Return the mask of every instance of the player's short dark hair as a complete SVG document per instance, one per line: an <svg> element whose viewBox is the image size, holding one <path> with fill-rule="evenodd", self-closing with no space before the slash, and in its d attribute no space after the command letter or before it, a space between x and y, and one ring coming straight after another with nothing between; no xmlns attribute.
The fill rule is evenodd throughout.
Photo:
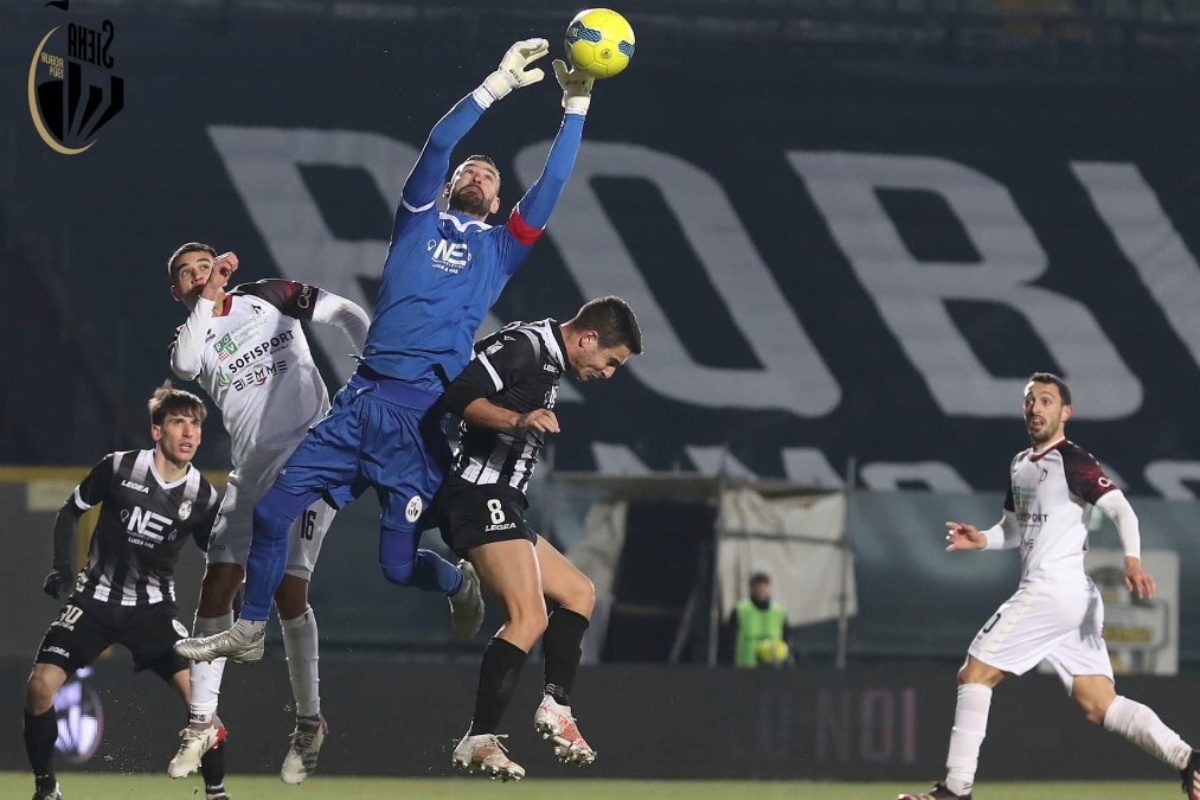
<svg viewBox="0 0 1200 800"><path fill-rule="evenodd" d="M217 251L212 246L205 243L197 242L189 242L182 245L173 252L168 260L168 274L172 287L177 283L178 271L178 266L176 262L184 255L194 252L203 252L207 253L215 260L217 257Z"/></svg>
<svg viewBox="0 0 1200 800"><path fill-rule="evenodd" d="M455 174L463 165L469 161L477 161L485 163L491 166L496 172L498 177L500 175L500 171L495 161L490 157L484 154L472 154L463 160L454 170Z"/></svg>
<svg viewBox="0 0 1200 800"><path fill-rule="evenodd" d="M643 353L641 331L633 311L625 300L615 296L606 296L589 301L581 307L572 324L583 329L595 331L598 335L598 343L601 348L611 348L625 345L632 355Z"/></svg>
<svg viewBox="0 0 1200 800"><path fill-rule="evenodd" d="M1033 383L1052 384L1058 387L1060 396L1064 405L1071 405L1072 403L1070 388L1062 378L1055 374L1048 372L1034 372L1029 377L1029 383Z"/></svg>
<svg viewBox="0 0 1200 800"><path fill-rule="evenodd" d="M771 584L771 577L766 572L755 572L750 577L749 583L751 587L761 584Z"/></svg>
<svg viewBox="0 0 1200 800"><path fill-rule="evenodd" d="M169 415L175 414L194 417L202 424L207 415L207 407L201 398L195 394L181 389L175 388L170 380L165 380L163 384L157 388L148 402L148 407L153 425L161 425Z"/></svg>

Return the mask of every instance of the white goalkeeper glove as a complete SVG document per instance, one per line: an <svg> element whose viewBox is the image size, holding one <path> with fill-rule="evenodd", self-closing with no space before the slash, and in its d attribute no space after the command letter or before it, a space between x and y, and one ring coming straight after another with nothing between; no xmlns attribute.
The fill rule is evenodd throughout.
<svg viewBox="0 0 1200 800"><path fill-rule="evenodd" d="M589 109L594 78L582 71L574 68L568 68L565 62L561 60L554 60L553 67L558 81L563 90L562 106L567 112L585 115Z"/></svg>
<svg viewBox="0 0 1200 800"><path fill-rule="evenodd" d="M476 92L476 99L480 97L481 91L487 94L485 107L509 94L513 89L526 87L542 80L545 76L544 70L537 68L529 69L531 64L549 53L549 43L546 39L535 38L516 42L505 54L498 69L489 75Z"/></svg>

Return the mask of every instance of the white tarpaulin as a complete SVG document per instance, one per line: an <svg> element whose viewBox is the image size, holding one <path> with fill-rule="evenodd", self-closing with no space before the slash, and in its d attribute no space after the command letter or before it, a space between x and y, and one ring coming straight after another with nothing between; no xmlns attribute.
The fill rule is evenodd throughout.
<svg viewBox="0 0 1200 800"><path fill-rule="evenodd" d="M722 496L719 523L722 533L718 556L723 617L727 617L741 598L747 597L749 577L756 572L764 572L772 578L772 598L786 610L789 625L802 625L839 618L842 612L841 595L846 592L845 612L851 617L858 611L852 563L845 564L842 544L845 531L846 499L843 494L766 498L751 489L741 488L726 491Z"/></svg>

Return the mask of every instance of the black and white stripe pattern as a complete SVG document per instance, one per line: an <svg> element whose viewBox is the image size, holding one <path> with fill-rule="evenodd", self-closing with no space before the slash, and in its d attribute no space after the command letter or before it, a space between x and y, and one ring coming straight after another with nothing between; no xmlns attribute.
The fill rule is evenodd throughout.
<svg viewBox="0 0 1200 800"><path fill-rule="evenodd" d="M72 501L81 512L101 503L100 519L92 536L87 565L77 595L127 608L176 601L172 569L188 536L206 540L218 505L218 493L196 468L189 469L183 478L171 483L164 482L154 466L154 450L115 452L99 464L75 490Z"/></svg>
<svg viewBox="0 0 1200 800"><path fill-rule="evenodd" d="M558 385L567 367L559 326L553 319L532 323L512 323L475 344L475 355L470 367L489 385L488 401L518 413L527 413L538 408L554 408ZM480 485L500 484L525 492L544 444L544 437L540 432L530 431L517 434L471 426L464 422L460 429L460 442L454 458L451 472L467 482Z"/></svg>

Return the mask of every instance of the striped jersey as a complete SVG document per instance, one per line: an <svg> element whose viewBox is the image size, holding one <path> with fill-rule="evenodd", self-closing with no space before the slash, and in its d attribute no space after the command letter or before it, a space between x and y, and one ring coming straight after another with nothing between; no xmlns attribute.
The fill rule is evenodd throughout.
<svg viewBox="0 0 1200 800"><path fill-rule="evenodd" d="M205 548L219 505L218 493L194 466L179 480L166 484L154 466L154 450L113 452L100 461L74 491L67 504L80 514L99 504L102 509L93 535L85 568L77 577L74 596L127 607L175 601L173 568L188 536Z"/></svg>
<svg viewBox="0 0 1200 800"><path fill-rule="evenodd" d="M244 465L256 449L278 451L295 447L310 426L318 422L330 407L327 389L315 363L300 322L312 319L321 288L284 279L270 279L238 286L226 295L223 316L212 316L212 302L200 300L185 325L181 326L172 345L172 363L190 365L184 377L194 377L221 410L223 423L230 436L234 467Z"/></svg>
<svg viewBox="0 0 1200 800"><path fill-rule="evenodd" d="M1011 466L1011 483L1005 502L1005 510L1016 523L1021 535L1022 582L1069 572L1083 573L1091 506L1105 494L1118 488L1091 454L1064 438L1040 453L1028 448L1016 455Z"/></svg>
<svg viewBox="0 0 1200 800"><path fill-rule="evenodd" d="M514 322L475 343L473 358L458 380L471 380L494 405L522 414L539 408L554 409L562 375L567 369L564 344L558 323L553 318L531 323ZM544 433L532 430L516 433L473 426L463 421L459 430L459 440L450 474L475 485L496 484L525 492L544 444Z"/></svg>

